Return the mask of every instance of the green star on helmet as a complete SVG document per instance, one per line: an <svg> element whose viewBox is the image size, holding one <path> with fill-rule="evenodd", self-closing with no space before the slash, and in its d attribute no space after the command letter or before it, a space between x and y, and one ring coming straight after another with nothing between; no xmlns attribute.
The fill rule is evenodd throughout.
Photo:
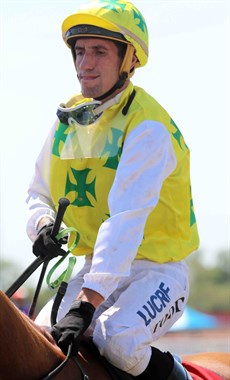
<svg viewBox="0 0 230 380"><path fill-rule="evenodd" d="M104 0L99 0L99 4L100 3L102 4L101 7L104 8L109 9L115 12L119 13L119 9L120 10L123 12L126 6L126 2L123 2L119 0L111 0L109 4L106 2L106 5L103 6L103 2L104 4L105 2Z"/></svg>
<svg viewBox="0 0 230 380"><path fill-rule="evenodd" d="M135 11L135 9L133 10L134 14L134 19L139 21L138 24L136 24L143 32L147 31L147 27L144 18L143 20L143 16L140 13L140 12Z"/></svg>

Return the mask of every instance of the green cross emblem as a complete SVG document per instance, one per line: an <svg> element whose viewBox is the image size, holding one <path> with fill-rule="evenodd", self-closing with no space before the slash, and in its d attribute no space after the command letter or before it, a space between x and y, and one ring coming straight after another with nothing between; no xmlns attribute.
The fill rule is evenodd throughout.
<svg viewBox="0 0 230 380"><path fill-rule="evenodd" d="M73 202L70 203L75 206L81 207L85 206L94 207L87 196L87 193L91 194L94 198L96 201L95 187L96 177L91 183L87 183L87 177L91 169L77 170L72 168L70 169L74 177L75 183L72 183L70 179L69 173L67 173L66 185L65 189L65 193L66 197L70 192L75 192L75 198Z"/></svg>

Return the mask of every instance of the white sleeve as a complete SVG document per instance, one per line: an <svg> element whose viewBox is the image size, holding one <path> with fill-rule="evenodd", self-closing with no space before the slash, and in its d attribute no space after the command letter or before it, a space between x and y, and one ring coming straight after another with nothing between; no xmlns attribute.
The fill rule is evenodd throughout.
<svg viewBox="0 0 230 380"><path fill-rule="evenodd" d="M161 189L163 182L174 170L177 163L170 135L165 126L158 122L150 121L145 121L130 132L125 141L120 161L117 170L114 182L110 191L108 199L110 214L110 218L103 222L99 230L95 246L91 270L84 278L84 287L92 289L101 294L106 299L116 289L118 282L121 277L129 275L131 264L135 257L143 237L146 220L149 214L154 208L158 202Z"/></svg>
<svg viewBox="0 0 230 380"><path fill-rule="evenodd" d="M37 159L35 166L35 172L32 180L29 187L28 192L28 196L26 200L28 207L27 229L27 233L30 239L34 241L37 236L37 232L36 228L39 221L43 216L49 216L53 221L55 217L55 212L52 203L50 193L50 168L52 149L53 138L55 131L57 122L56 121L49 134L41 151Z"/></svg>

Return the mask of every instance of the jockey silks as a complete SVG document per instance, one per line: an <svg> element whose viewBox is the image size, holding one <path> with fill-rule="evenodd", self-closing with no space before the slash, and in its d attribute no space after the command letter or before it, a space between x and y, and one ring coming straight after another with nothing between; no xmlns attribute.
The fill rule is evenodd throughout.
<svg viewBox="0 0 230 380"><path fill-rule="evenodd" d="M62 160L60 156L68 134L68 126L58 122L53 140L52 155L50 173L50 185L52 201L56 206L59 198L65 196L70 200L70 205L65 214L64 219L65 225L77 228L81 236L80 241L73 253L77 255L90 254L103 244L101 240L109 238L111 245L106 244L106 255L112 255L120 249L135 251L133 255L138 259L146 258L161 263L169 261L179 261L198 248L199 241L191 193L189 170L189 150L181 133L166 111L149 95L141 88L135 87L136 94L126 115L122 112L134 87L130 83L120 98L120 102L105 110L101 118L95 125L95 133L103 130L105 138L100 157ZM152 145L141 139L150 129L153 134L155 141ZM133 156L125 155L129 150L128 144L132 144ZM154 171L148 173L150 164L155 167ZM140 209L145 209L145 216L139 214ZM142 176L140 171L145 171L146 175ZM122 229L123 224L130 227ZM164 175L158 175L161 169Z"/></svg>

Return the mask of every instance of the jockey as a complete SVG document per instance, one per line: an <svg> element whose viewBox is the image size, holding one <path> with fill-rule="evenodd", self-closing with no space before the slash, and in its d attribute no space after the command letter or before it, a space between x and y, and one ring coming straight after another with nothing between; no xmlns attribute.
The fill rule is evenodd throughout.
<svg viewBox="0 0 230 380"><path fill-rule="evenodd" d="M199 241L191 191L189 164L189 149L178 127L163 107L142 88L134 85L130 79L137 68L144 66L148 59L148 33L146 23L140 11L129 1L115 0L93 0L65 19L62 25L62 34L66 45L70 48L81 89L81 94L73 96L66 103L59 105L57 113L58 118L50 132L36 163L35 173L28 191L28 217L27 232L33 243L33 254L51 257L63 253L61 246L50 237L59 199L65 196L70 202L63 219L65 226L77 228L81 239L71 253L77 256L85 256L84 266L71 280L58 312L58 321L50 331L65 354L71 342L73 352L77 352L80 338L90 325L93 342L99 351L112 365L138 379L180 380L190 378L183 366L169 353L165 353L156 348L157 342L183 314L189 294L188 273L185 258L198 248ZM36 319L37 324L48 326L53 300L49 300ZM70 247L74 240L74 234L70 234L68 243Z"/></svg>

